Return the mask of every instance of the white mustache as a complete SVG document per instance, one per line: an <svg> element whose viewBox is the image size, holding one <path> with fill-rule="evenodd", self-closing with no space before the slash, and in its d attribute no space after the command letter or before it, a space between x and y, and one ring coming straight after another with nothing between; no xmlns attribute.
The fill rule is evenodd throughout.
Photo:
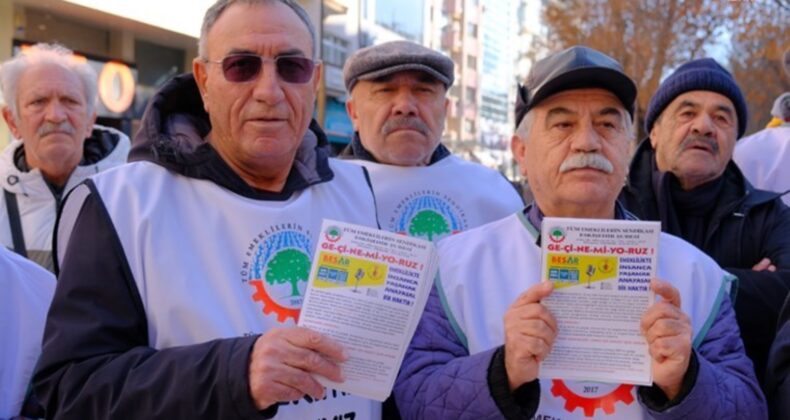
<svg viewBox="0 0 790 420"><path fill-rule="evenodd" d="M394 117L386 121L381 130L384 135L387 135L396 130L403 128L408 128L416 130L427 136L430 131L428 127L423 121L416 117L402 116Z"/></svg>
<svg viewBox="0 0 790 420"><path fill-rule="evenodd" d="M570 156L563 161L560 167L560 173L564 173L575 169L590 168L602 171L608 174L612 173L614 169L612 163L605 157L601 154L597 153L577 153Z"/></svg>
<svg viewBox="0 0 790 420"><path fill-rule="evenodd" d="M64 121L60 123L56 123L46 122L39 127L36 134L40 137L50 134L54 132L60 132L68 134L74 134L75 129L68 121Z"/></svg>

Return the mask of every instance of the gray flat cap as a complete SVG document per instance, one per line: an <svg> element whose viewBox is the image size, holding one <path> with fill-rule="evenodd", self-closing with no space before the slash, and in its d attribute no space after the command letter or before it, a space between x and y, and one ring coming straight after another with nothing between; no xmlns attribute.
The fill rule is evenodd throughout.
<svg viewBox="0 0 790 420"><path fill-rule="evenodd" d="M444 84L447 89L454 83L454 64L452 60L443 54L410 41L394 41L364 48L357 51L349 58L344 66L343 73L346 88L349 93L359 80L371 80L399 72L412 70L421 71L429 74Z"/></svg>

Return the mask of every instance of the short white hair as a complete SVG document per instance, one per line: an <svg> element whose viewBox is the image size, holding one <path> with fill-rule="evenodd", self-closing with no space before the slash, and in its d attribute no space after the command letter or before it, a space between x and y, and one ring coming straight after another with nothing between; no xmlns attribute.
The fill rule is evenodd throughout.
<svg viewBox="0 0 790 420"><path fill-rule="evenodd" d="M228 7L235 3L250 5L267 5L281 3L285 5L291 9L305 25L309 33L312 42L311 49L313 51L312 58L315 59L317 55L316 38L316 30L308 14L303 7L298 4L295 0L217 0L206 12L202 23L200 36L198 40L198 56L204 60L208 59L207 43L208 33L220 17Z"/></svg>
<svg viewBox="0 0 790 420"><path fill-rule="evenodd" d="M20 54L12 58L0 65L0 88L6 105L10 110L14 118L19 118L18 109L18 93L19 82L24 72L34 65L43 64L55 64L75 74L82 83L88 115L93 115L97 102L97 75L87 62L75 58L72 51L61 45L55 44L39 43L25 50Z"/></svg>
<svg viewBox="0 0 790 420"><path fill-rule="evenodd" d="M534 121L534 110L530 109L518 125L514 134L519 137L522 141L526 141L530 135L531 131Z"/></svg>

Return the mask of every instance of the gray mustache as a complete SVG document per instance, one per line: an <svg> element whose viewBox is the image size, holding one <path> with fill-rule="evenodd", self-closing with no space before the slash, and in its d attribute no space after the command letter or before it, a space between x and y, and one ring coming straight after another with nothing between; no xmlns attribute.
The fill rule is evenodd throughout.
<svg viewBox="0 0 790 420"><path fill-rule="evenodd" d="M614 169L612 163L605 157L601 154L597 153L577 153L570 156L563 161L560 167L560 173L564 173L576 169L587 168L591 168L602 171L608 174L612 173Z"/></svg>
<svg viewBox="0 0 790 420"><path fill-rule="evenodd" d="M68 121L64 121L60 123L56 123L46 122L39 127L36 134L40 137L50 134L54 132L61 132L69 134L74 134L75 129Z"/></svg>
<svg viewBox="0 0 790 420"><path fill-rule="evenodd" d="M418 131L427 136L430 130L424 122L418 118L414 117L393 117L385 122L382 128L383 135L387 135L396 130L401 129L413 129Z"/></svg>
<svg viewBox="0 0 790 420"><path fill-rule="evenodd" d="M684 151L692 147L697 143L702 143L708 146L715 153L713 154L718 154L720 148L718 143L713 139L709 137L696 134L690 134L683 140L680 146L679 150Z"/></svg>

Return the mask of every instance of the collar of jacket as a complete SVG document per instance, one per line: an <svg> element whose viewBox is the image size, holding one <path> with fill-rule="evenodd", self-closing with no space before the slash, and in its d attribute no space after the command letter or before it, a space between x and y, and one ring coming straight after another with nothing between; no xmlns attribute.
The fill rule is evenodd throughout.
<svg viewBox="0 0 790 420"><path fill-rule="evenodd" d="M361 142L358 132L355 132L351 141L341 152L338 157L345 159L357 159L379 163L371 153L365 149ZM439 143L431 156L428 166L432 165L441 160L451 155L451 152L441 143Z"/></svg>
<svg viewBox="0 0 790 420"><path fill-rule="evenodd" d="M673 175L666 173L657 173L653 171L655 160L655 152L650 143L648 137L640 143L635 152L629 169L628 182L623 193L631 197L630 203L641 202L641 211L634 209L644 220L659 220L658 209L658 201L655 186L668 181L667 177ZM783 194L756 189L751 185L734 162L730 160L723 174L725 182L714 219L718 220L722 214L731 212L736 209L745 214L751 208L776 199Z"/></svg>
<svg viewBox="0 0 790 420"><path fill-rule="evenodd" d="M134 139L129 161L150 161L186 177L208 180L244 197L262 200L286 200L294 193L315 184L330 181L334 176L329 165L329 148L326 136L317 123L313 119L298 150L282 191L274 192L258 189L249 185L228 165L205 139L211 128L209 117L205 111L197 85L191 73L174 77L150 100L143 117L140 129Z"/></svg>
<svg viewBox="0 0 790 420"><path fill-rule="evenodd" d="M99 125L94 125L91 137L87 138L83 146L83 156L79 165L75 168L63 190L67 191L89 176L109 168L126 162L130 147L130 140L125 134L113 128ZM28 169L25 159L23 141L15 139L3 150L0 156L0 186L12 193L33 196L40 194L48 194L50 190L39 169Z"/></svg>

